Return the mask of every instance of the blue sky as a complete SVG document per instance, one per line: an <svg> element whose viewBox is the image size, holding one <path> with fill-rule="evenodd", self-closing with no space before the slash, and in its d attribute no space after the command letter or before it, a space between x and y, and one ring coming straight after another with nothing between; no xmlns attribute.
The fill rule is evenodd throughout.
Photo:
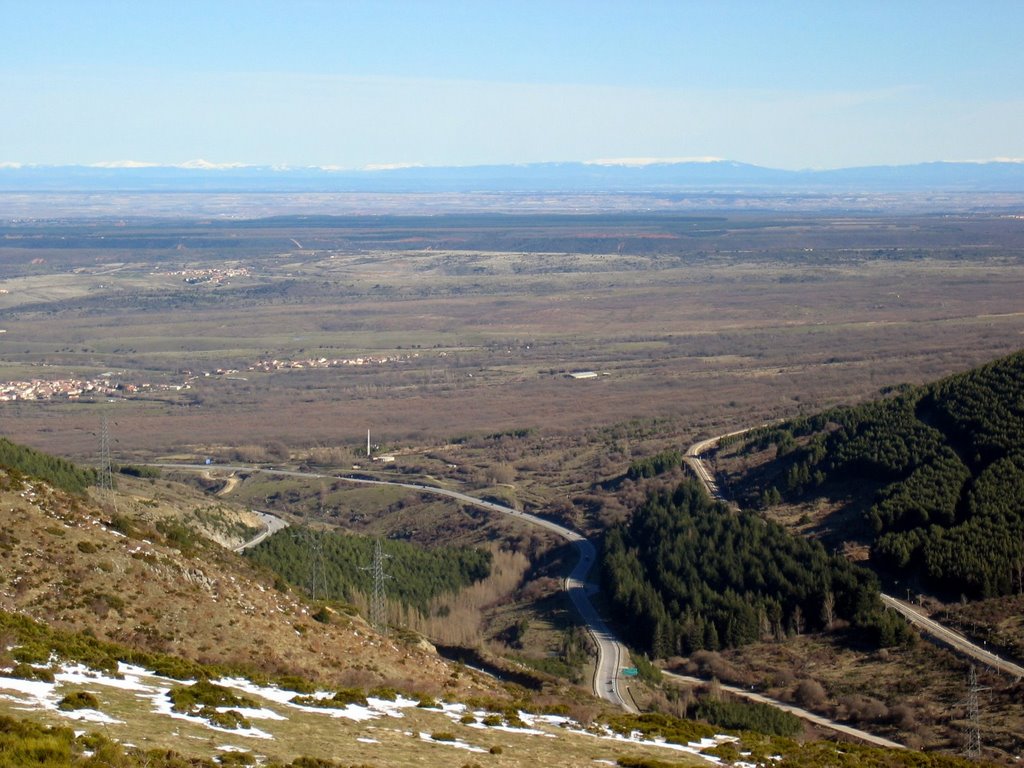
<svg viewBox="0 0 1024 768"><path fill-rule="evenodd" d="M576 2L572 1L378 2L132 0L0 0L0 163L87 164L123 161L176 164L194 160L261 165L361 167L392 164L460 165L610 158L720 157L774 167L800 168L1024 157L1024 1L752 2Z"/></svg>

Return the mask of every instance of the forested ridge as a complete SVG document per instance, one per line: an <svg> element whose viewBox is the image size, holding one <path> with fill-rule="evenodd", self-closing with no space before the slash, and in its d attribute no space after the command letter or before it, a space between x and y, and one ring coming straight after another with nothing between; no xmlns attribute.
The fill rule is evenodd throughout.
<svg viewBox="0 0 1024 768"><path fill-rule="evenodd" d="M872 538L872 561L952 596L990 597L1024 591L1024 352L1020 352L927 386L902 388L890 397L855 407L843 407L748 434L745 438L750 449L776 446L777 461L760 491L760 504L769 505L783 499L796 501L828 494L840 483L864 481L876 488L864 520Z"/></svg>
<svg viewBox="0 0 1024 768"><path fill-rule="evenodd" d="M329 531L317 531L310 529L292 529L277 533L246 552L254 560L268 566L287 581L319 597L350 602L356 593L372 594L373 578L370 568L374 555L374 538ZM492 556L488 550L465 547L443 547L427 549L405 542L388 540L382 542L386 574L385 592L390 598L426 614L434 597L453 593L490 575Z"/></svg>
<svg viewBox="0 0 1024 768"><path fill-rule="evenodd" d="M96 480L96 470L82 468L64 459L40 452L28 447L16 444L5 438L0 438L0 467L43 480L58 488L74 494L81 494Z"/></svg>
<svg viewBox="0 0 1024 768"><path fill-rule="evenodd" d="M907 625L881 608L878 581L870 572L824 550L818 542L802 539L749 511L737 511L710 499L698 483L687 480L671 490L655 490L629 520L607 531L602 550L602 582L630 643L658 657L689 653L702 648L714 650L793 633L834 627L840 620L856 626L869 640L886 645L908 638Z"/></svg>

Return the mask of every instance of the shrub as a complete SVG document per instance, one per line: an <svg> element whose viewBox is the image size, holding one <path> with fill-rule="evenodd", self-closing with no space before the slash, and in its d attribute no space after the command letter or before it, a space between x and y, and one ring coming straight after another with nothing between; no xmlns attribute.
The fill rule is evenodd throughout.
<svg viewBox="0 0 1024 768"><path fill-rule="evenodd" d="M880 721L888 719L890 715L889 708L882 702L873 698L857 694L851 694L840 698L837 713L838 719L842 719L861 722Z"/></svg>
<svg viewBox="0 0 1024 768"><path fill-rule="evenodd" d="M21 663L15 664L9 675L11 677L28 680L38 680L44 682L50 683L54 682L54 675L51 669L44 667L36 667L29 664Z"/></svg>
<svg viewBox="0 0 1024 768"><path fill-rule="evenodd" d="M310 694L316 692L316 687L309 681L296 675L285 675L276 678L274 682L282 688L302 694Z"/></svg>
<svg viewBox="0 0 1024 768"><path fill-rule="evenodd" d="M21 721L0 715L0 762L5 766L29 766L57 768L72 765L72 753L71 748L74 736L70 729L47 727L26 721Z"/></svg>
<svg viewBox="0 0 1024 768"><path fill-rule="evenodd" d="M456 737L453 733L447 732L435 732L431 734L431 739L435 741L452 742L456 741Z"/></svg>
<svg viewBox="0 0 1024 768"><path fill-rule="evenodd" d="M753 731L770 735L794 736L802 730L802 723L796 716L769 705L757 702L735 701L707 698L702 698L694 709L694 714L712 724L728 729Z"/></svg>
<svg viewBox="0 0 1024 768"><path fill-rule="evenodd" d="M291 703L302 706L318 707L329 709L343 709L352 704L367 706L368 702L365 694L359 689L350 688L338 690L331 698L322 698L311 695L296 696L291 699Z"/></svg>
<svg viewBox="0 0 1024 768"><path fill-rule="evenodd" d="M130 538L137 536L137 530L132 520L123 514L116 513L111 516L110 521L105 521L107 527Z"/></svg>
<svg viewBox="0 0 1024 768"><path fill-rule="evenodd" d="M129 465L124 465L119 467L118 471L122 474L135 477L142 478L156 479L161 477L161 472L159 468L153 467Z"/></svg>
<svg viewBox="0 0 1024 768"><path fill-rule="evenodd" d="M231 751L220 755L217 759L222 765L229 766L247 766L256 764L256 757L250 752L241 752Z"/></svg>
<svg viewBox="0 0 1024 768"><path fill-rule="evenodd" d="M228 729L251 728L251 722L236 710L230 709L222 712L212 707L205 706L198 712L199 716L207 720L212 724L222 728Z"/></svg>
<svg viewBox="0 0 1024 768"><path fill-rule="evenodd" d="M189 554L195 550L201 541L195 531L177 520L166 519L156 522L156 528L163 536L167 545L175 548L184 554Z"/></svg>
<svg viewBox="0 0 1024 768"><path fill-rule="evenodd" d="M811 679L803 679L798 685L795 692L795 699L802 705L806 707L814 707L823 705L828 699L826 692L821 684L815 680Z"/></svg>
<svg viewBox="0 0 1024 768"><path fill-rule="evenodd" d="M332 698L333 701L346 705L351 704L357 704L363 706L367 706L368 702L365 694L361 690L353 688L347 688L345 689L339 689Z"/></svg>
<svg viewBox="0 0 1024 768"><path fill-rule="evenodd" d="M43 664L49 661L51 654L51 649L47 648L44 644L32 642L28 642L13 649L12 656L16 661L28 664Z"/></svg>
<svg viewBox="0 0 1024 768"><path fill-rule="evenodd" d="M58 702L58 709L65 711L71 711L83 709L90 709L97 710L99 707L99 703L96 697L91 693L84 691L76 691L65 696Z"/></svg>
<svg viewBox="0 0 1024 768"><path fill-rule="evenodd" d="M205 680L201 680L190 686L179 686L171 689L167 695L171 699L174 711L190 714L197 708L210 709L217 707L256 707L256 703L245 697L238 696L228 689Z"/></svg>
<svg viewBox="0 0 1024 768"><path fill-rule="evenodd" d="M623 757L618 759L617 765L623 768L680 768L681 763L670 762L654 759L642 757Z"/></svg>

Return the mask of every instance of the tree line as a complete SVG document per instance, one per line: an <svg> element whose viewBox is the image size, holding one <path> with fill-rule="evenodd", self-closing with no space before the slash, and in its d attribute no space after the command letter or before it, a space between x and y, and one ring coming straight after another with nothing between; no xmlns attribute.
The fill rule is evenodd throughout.
<svg viewBox="0 0 1024 768"><path fill-rule="evenodd" d="M688 480L671 489L654 490L628 520L607 531L602 545L601 580L631 645L658 657L731 647L794 633L832 628L841 620L860 629L862 636L877 644L890 645L909 639L909 629L900 619L884 611L879 598L879 585L874 575L836 555L829 555L819 543L799 538L750 511L735 512L722 503L711 500L696 481Z"/></svg>
<svg viewBox="0 0 1024 768"><path fill-rule="evenodd" d="M827 494L838 483L860 483L875 489L865 520L873 536L872 557L876 562L953 595L964 594L982 598L1024 591L1024 351L923 387L901 387L890 397L855 407L843 407L757 431L746 436L748 449L775 447L777 461L755 500L767 506L782 500L797 501Z"/></svg>
<svg viewBox="0 0 1024 768"><path fill-rule="evenodd" d="M16 444L5 438L0 438L0 466L4 469L40 479L64 491L75 494L83 494L88 487L96 482L97 472L92 469L82 468L64 459L40 452L28 447Z"/></svg>
<svg viewBox="0 0 1024 768"><path fill-rule="evenodd" d="M374 556L375 540L370 537L351 535L334 531L294 528L279 532L246 551L247 556L273 570L288 582L303 589L314 597L351 603L356 593L369 596L373 589L373 575L370 569ZM488 550L466 547L442 547L425 549L404 541L384 540L382 544L387 578L383 587L389 598L426 615L433 597L454 593L490 575L492 555Z"/></svg>

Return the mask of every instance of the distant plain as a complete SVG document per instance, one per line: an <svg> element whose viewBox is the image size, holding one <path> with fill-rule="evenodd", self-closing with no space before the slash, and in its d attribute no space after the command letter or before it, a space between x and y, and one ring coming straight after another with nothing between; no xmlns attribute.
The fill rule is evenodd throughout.
<svg viewBox="0 0 1024 768"><path fill-rule="evenodd" d="M273 440L294 447L359 445L368 429L390 447L445 444L454 438L524 428L564 437L638 419L672 422L664 436L680 439L863 398L888 385L928 380L1019 348L1024 330L1021 220L1000 215L926 216L729 214L725 216L621 215L596 216L289 217L251 221L99 221L11 223L3 227L0 258L0 380L113 374L121 382L179 385L192 375L188 389L120 399L111 407L120 455L143 458ZM3 403L5 433L38 447L88 459L96 452L97 403L52 401ZM388 363L250 372L259 361L322 358L392 358ZM564 374L584 369L601 373L596 380L573 381ZM245 273L217 281L215 271L233 268ZM210 273L189 281L187 270Z"/></svg>

